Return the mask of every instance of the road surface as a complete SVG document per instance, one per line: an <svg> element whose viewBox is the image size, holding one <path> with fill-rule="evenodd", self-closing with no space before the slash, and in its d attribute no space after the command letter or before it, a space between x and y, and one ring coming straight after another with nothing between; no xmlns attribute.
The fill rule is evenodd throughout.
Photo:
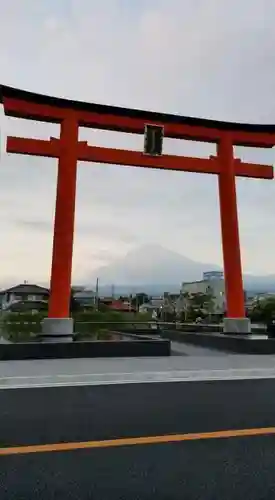
<svg viewBox="0 0 275 500"><path fill-rule="evenodd" d="M275 497L275 379L262 379L258 380L236 380L131 384L13 389L0 390L0 500L33 500L67 499L119 500L156 499L165 500L202 499L207 500L270 499ZM223 430L230 433L225 438Z"/></svg>

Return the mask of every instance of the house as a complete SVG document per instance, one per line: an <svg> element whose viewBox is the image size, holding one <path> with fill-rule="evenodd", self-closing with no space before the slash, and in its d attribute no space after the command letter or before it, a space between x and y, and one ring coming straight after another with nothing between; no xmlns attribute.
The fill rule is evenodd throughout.
<svg viewBox="0 0 275 500"><path fill-rule="evenodd" d="M125 302L118 300L113 300L109 305L109 309L120 312L135 312L136 310L131 304L130 302Z"/></svg>
<svg viewBox="0 0 275 500"><path fill-rule="evenodd" d="M163 307L164 303L164 298L162 297L152 297L150 303L155 308L153 309L159 310Z"/></svg>
<svg viewBox="0 0 275 500"><path fill-rule="evenodd" d="M117 299L117 300L111 297L102 297L104 298L100 298L100 304L103 305L107 306L110 310L114 311L123 312L135 312L136 310L134 306L129 302L131 301Z"/></svg>
<svg viewBox="0 0 275 500"><path fill-rule="evenodd" d="M11 303L6 306L4 312L8 312L23 313L31 312L32 314L48 310L48 301L42 300L34 300L36 301L28 300L23 300L21 301L16 301Z"/></svg>
<svg viewBox="0 0 275 500"><path fill-rule="evenodd" d="M173 313L175 309L174 302L175 304L175 297L179 297L179 294L170 294L165 292L163 296L164 297L152 297L150 301L150 302L142 304L139 308L139 312L142 313L147 313L151 312L158 313Z"/></svg>
<svg viewBox="0 0 275 500"><path fill-rule="evenodd" d="M85 308L87 308L94 307L96 303L96 294L93 290L83 289L85 290L78 291L74 294L74 298L77 303L81 306Z"/></svg>
<svg viewBox="0 0 275 500"><path fill-rule="evenodd" d="M24 301L30 301L34 302L41 301L47 301L49 297L49 289L33 284L23 283L25 284L20 284L5 290L1 291L1 295L2 299L1 304L2 309L5 309L11 305L12 303Z"/></svg>
<svg viewBox="0 0 275 500"><path fill-rule="evenodd" d="M148 313L152 313L152 312L157 310L157 308L151 303L146 303L139 306L139 313L145 314Z"/></svg>

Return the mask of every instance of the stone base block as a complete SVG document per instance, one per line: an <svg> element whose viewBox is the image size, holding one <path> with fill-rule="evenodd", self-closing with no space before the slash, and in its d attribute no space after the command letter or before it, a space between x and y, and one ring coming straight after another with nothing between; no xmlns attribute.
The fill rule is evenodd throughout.
<svg viewBox="0 0 275 500"><path fill-rule="evenodd" d="M40 337L43 342L72 342L73 338L73 333L74 323L72 318L45 318L42 322L42 333Z"/></svg>
<svg viewBox="0 0 275 500"><path fill-rule="evenodd" d="M224 318L224 327L223 329L224 333L233 334L231 333L240 334L249 334L251 331L251 326L250 319L248 318Z"/></svg>

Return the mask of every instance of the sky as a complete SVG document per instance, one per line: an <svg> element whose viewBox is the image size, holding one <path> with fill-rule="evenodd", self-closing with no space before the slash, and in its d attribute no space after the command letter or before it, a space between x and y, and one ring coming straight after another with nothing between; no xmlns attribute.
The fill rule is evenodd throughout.
<svg viewBox="0 0 275 500"><path fill-rule="evenodd" d="M40 93L85 101L223 120L258 123L275 123L275 59L274 0L149 0L1 0L0 33L0 81L4 84ZM98 268L124 255L131 249L147 244L159 244L198 261L222 264L217 178L213 176L78 162L75 238L73 265L73 282L84 282ZM24 280L40 283L48 282L50 275L53 224L57 168L57 160L5 154L5 142L7 134L47 138L59 135L59 126L6 118L0 107L1 152L0 177L0 212L1 234L0 257L0 284L15 284ZM255 274L274 273L275 225L275 181L238 179L237 187L243 270ZM79 137L91 144L142 150L143 137L81 128ZM164 139L164 152L205 157L216 153L213 145ZM236 156L244 160L270 164L274 163L274 152L249 148L236 148Z"/></svg>

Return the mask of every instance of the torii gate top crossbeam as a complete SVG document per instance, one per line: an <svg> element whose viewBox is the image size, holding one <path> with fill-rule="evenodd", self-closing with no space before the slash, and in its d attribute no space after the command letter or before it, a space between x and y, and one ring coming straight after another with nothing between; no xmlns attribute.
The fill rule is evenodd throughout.
<svg viewBox="0 0 275 500"><path fill-rule="evenodd" d="M219 143L225 132L230 134L233 145L268 148L275 146L275 125L248 124L219 121L139 110L75 101L62 98L51 97L2 85L0 85L0 101L4 104L5 115L16 117L56 123L61 123L69 112L74 112L80 126L124 132L129 133L144 134L144 124L148 122L164 126L165 137L192 140L206 142Z"/></svg>

